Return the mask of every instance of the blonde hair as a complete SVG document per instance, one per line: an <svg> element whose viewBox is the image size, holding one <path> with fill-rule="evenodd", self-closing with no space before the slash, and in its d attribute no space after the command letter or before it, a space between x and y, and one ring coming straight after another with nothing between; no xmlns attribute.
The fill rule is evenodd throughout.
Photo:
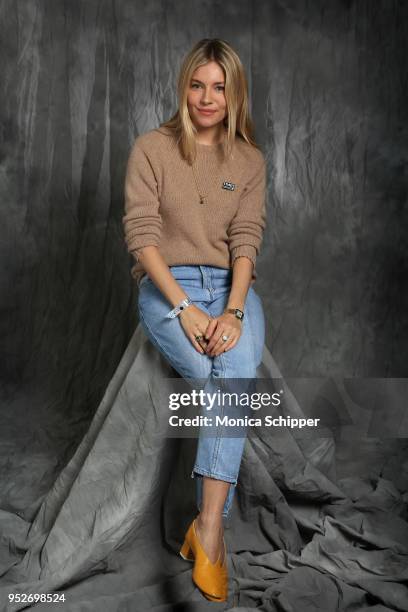
<svg viewBox="0 0 408 612"><path fill-rule="evenodd" d="M197 68L211 61L217 62L224 72L225 84L225 94L227 113L223 123L227 130L223 148L225 156L230 157L235 136L238 135L251 145L259 149L253 135L253 125L249 112L248 86L244 68L238 55L225 40L205 38L197 42L184 59L181 68L177 85L179 108L176 113L167 121L161 124L161 127L169 128L173 131L181 150L182 155L191 165L196 155L195 135L197 131L192 121L188 110L187 101L188 92L193 74Z"/></svg>

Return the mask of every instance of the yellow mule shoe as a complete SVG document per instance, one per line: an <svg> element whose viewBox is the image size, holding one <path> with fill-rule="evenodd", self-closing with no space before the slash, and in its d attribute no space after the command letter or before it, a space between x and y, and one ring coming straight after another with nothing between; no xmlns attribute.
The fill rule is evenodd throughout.
<svg viewBox="0 0 408 612"><path fill-rule="evenodd" d="M194 556L187 541L185 540L179 552L180 555L184 560L193 562L194 560Z"/></svg>
<svg viewBox="0 0 408 612"><path fill-rule="evenodd" d="M186 534L184 542L180 550L180 555L185 559L190 561L194 560L194 566L192 576L194 582L208 600L221 602L227 600L228 588L227 553L226 552L225 542L223 539L224 553L224 559L221 563L221 551L216 563L211 562L201 544L196 531L194 518Z"/></svg>

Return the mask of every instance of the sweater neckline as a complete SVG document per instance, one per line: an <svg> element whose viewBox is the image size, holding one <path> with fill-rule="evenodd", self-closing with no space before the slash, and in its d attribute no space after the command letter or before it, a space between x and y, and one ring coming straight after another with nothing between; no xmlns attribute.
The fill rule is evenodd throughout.
<svg viewBox="0 0 408 612"><path fill-rule="evenodd" d="M224 141L219 143L211 144L207 144L199 143L197 140L196 142L196 146L204 150L214 149L218 148L222 146Z"/></svg>
<svg viewBox="0 0 408 612"><path fill-rule="evenodd" d="M207 144L200 143L196 140L195 142L197 149L203 152L211 152L216 151L222 148L224 144L225 140L219 143L209 145ZM162 127L156 128L157 131L162 133L166 135L172 135L170 128Z"/></svg>

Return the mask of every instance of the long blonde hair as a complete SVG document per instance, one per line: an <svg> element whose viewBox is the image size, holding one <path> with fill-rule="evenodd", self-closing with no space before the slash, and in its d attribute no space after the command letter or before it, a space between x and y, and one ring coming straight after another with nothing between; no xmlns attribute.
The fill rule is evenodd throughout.
<svg viewBox="0 0 408 612"><path fill-rule="evenodd" d="M205 38L197 42L184 59L181 68L177 85L179 108L176 113L167 121L161 124L161 127L171 128L181 149L182 156L191 164L196 157L195 135L197 131L190 117L187 104L187 96L193 74L197 68L211 61L217 62L221 67L224 73L225 83L225 95L227 110L227 114L223 122L227 130L223 148L225 156L230 157L236 134L240 136L249 144L259 149L253 135L253 125L249 112L248 86L244 68L238 55L225 40Z"/></svg>

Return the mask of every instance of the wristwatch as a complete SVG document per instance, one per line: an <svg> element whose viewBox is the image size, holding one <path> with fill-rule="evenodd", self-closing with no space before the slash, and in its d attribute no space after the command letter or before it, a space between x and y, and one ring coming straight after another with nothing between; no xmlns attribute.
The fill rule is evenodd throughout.
<svg viewBox="0 0 408 612"><path fill-rule="evenodd" d="M244 317L244 312L241 310L237 308L228 308L224 310L224 312L234 314L236 318L237 318L242 321Z"/></svg>

